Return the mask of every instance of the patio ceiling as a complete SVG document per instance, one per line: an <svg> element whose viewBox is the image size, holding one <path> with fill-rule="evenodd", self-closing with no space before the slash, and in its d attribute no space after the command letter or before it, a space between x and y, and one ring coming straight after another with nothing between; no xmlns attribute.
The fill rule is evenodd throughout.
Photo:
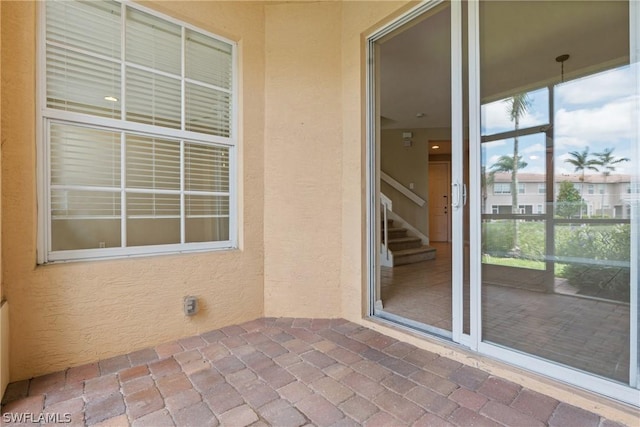
<svg viewBox="0 0 640 427"><path fill-rule="evenodd" d="M628 60L629 29L616 23L628 20L628 3L623 1L569 2L515 2L482 2L480 8L481 19L482 99L488 101L503 98L516 91L526 90L560 80L560 66L554 58L567 52L571 57L565 64L565 80L623 63ZM383 128L397 129L450 127L450 46L449 25L450 15L448 10L428 17L381 43L381 111ZM417 113L424 113L424 117L417 117Z"/></svg>

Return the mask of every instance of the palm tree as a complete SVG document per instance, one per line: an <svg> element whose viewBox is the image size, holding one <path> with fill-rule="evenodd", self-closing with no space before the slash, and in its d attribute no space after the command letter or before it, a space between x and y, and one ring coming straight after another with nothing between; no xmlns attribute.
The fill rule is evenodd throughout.
<svg viewBox="0 0 640 427"><path fill-rule="evenodd" d="M511 182L512 208L512 213L517 213L520 211L513 211L513 201L515 197L516 209L517 207L518 181L514 177L514 171L525 168L528 164L522 160L522 156L517 156L517 162L514 162L514 157L503 155L490 167L489 180L491 182L495 182L495 174L499 172L511 173L512 177ZM516 257L520 253L518 234L518 222L514 218L513 223L513 245L510 252L512 256Z"/></svg>
<svg viewBox="0 0 640 427"><path fill-rule="evenodd" d="M531 101L527 93L519 93L505 100L510 120L514 122L515 127L513 155L512 160L512 168L511 172L512 178L511 188L512 198L512 213L515 214L519 213L518 200L518 182L517 177L521 162L521 157L519 154L519 146L518 133L520 126L520 119L528 110L531 105ZM514 235L512 252L516 257L520 251L518 241L518 221L514 219L513 230Z"/></svg>
<svg viewBox="0 0 640 427"><path fill-rule="evenodd" d="M596 166L598 161L594 159L588 159L589 155L589 147L586 147L582 152L574 151L568 153L572 158L567 159L564 161L574 166L574 172L581 172L581 176L579 179L581 183L580 190L580 197L583 198L583 189L585 173L585 170L592 170L597 172L599 170ZM580 218L584 217L583 216L583 211L582 207L583 205L581 202L580 207Z"/></svg>
<svg viewBox="0 0 640 427"><path fill-rule="evenodd" d="M605 190L607 181L609 175L616 170L615 165L619 163L629 161L630 159L625 157L623 158L615 158L612 154L615 148L606 148L603 152L599 153L593 153L598 158L594 162L594 164L599 166L604 179L604 186ZM604 217L604 189L601 196L601 216Z"/></svg>

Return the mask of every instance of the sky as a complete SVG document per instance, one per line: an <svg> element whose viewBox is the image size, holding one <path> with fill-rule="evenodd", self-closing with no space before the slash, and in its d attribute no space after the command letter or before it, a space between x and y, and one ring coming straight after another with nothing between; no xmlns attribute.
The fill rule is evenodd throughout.
<svg viewBox="0 0 640 427"><path fill-rule="evenodd" d="M633 144L638 144L637 135L640 118L638 110L638 94L633 91L636 83L634 72L631 66L624 66L560 84L555 86L554 136L555 176L576 173L573 166L566 162L571 151L582 152L587 146L590 153L602 152L606 148L614 148L613 154L614 158L626 157L632 161L618 163L611 175L637 173L640 164L639 159L633 159ZM519 138L519 151L527 165L521 172L525 173L545 173L545 134L539 133ZM507 104L503 99L482 106L482 135L489 135L514 129L514 122L510 120ZM548 88L544 88L528 93L532 104L520 121L520 129L549 123L548 104ZM483 165L489 170L501 155L513 155L513 139L483 143ZM599 172L587 171L584 174L593 174Z"/></svg>

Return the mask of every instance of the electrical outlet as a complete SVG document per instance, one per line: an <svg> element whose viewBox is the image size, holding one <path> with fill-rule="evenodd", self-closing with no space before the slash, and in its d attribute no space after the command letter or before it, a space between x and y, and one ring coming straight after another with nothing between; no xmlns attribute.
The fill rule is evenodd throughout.
<svg viewBox="0 0 640 427"><path fill-rule="evenodd" d="M102 242L99 242L99 248L106 248L106 243L104 241L100 241Z"/></svg>
<svg viewBox="0 0 640 427"><path fill-rule="evenodd" d="M183 306L184 314L187 316L191 316L195 315L198 311L198 302L197 297L193 296L186 296L185 298L184 296Z"/></svg>

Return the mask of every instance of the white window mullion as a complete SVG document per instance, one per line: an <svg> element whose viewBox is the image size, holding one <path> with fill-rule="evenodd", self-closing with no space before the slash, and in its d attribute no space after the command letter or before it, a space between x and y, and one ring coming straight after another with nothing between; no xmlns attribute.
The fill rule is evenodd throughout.
<svg viewBox="0 0 640 427"><path fill-rule="evenodd" d="M47 229L46 242L46 257L52 250L52 225L51 202L51 193L50 152L48 144L45 146L44 155L46 159L46 165L44 169L44 174L46 181L46 213L45 211ZM48 142L50 139L50 130L49 121L45 119L46 126L44 130L46 139Z"/></svg>
<svg viewBox="0 0 640 427"><path fill-rule="evenodd" d="M121 178L120 182L121 202L121 248L127 248L127 214L126 203L127 201L126 194L126 135L124 131L121 134L121 166L120 174ZM121 91L120 95L121 115L121 120L126 120L126 66L125 62L126 54L126 35L127 31L126 27L127 11L126 3L121 3L121 56L120 60L121 72Z"/></svg>
<svg viewBox="0 0 640 427"><path fill-rule="evenodd" d="M181 244L184 244L186 241L186 216L185 183L185 144L182 139L180 142L180 228Z"/></svg>
<svg viewBox="0 0 640 427"><path fill-rule="evenodd" d="M186 242L186 222L185 177L185 143L183 139L180 142L180 236L182 245ZM186 69L186 28L182 26L181 37L181 130L186 130L186 85L185 81Z"/></svg>
<svg viewBox="0 0 640 427"><path fill-rule="evenodd" d="M121 181L120 179L121 186L120 190L121 194L121 247L127 247L127 213L126 204L127 200L126 195L126 135L123 131L121 134L121 172L120 170Z"/></svg>
<svg viewBox="0 0 640 427"><path fill-rule="evenodd" d="M126 66L125 62L126 54L126 20L127 10L126 6L123 2L121 5L121 56L120 60L121 72L120 98L121 112L121 120L126 120L126 83L125 85L126 77Z"/></svg>
<svg viewBox="0 0 640 427"><path fill-rule="evenodd" d="M184 131L186 128L186 85L185 80L186 68L186 30L183 26L182 30L181 49L181 127L180 129Z"/></svg>

